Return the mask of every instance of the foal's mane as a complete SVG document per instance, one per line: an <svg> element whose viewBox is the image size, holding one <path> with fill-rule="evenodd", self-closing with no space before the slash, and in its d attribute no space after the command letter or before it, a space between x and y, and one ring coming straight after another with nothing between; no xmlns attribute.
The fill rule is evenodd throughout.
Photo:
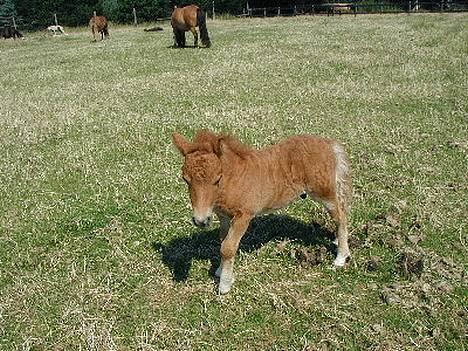
<svg viewBox="0 0 468 351"><path fill-rule="evenodd" d="M252 152L252 149L246 145L242 144L238 139L230 135L224 134L216 134L210 131L206 130L200 130L196 135L194 140L194 144L197 145L197 149L200 151L212 152L218 155L222 155L222 148L227 146L227 148L241 158L246 158L246 156Z"/></svg>

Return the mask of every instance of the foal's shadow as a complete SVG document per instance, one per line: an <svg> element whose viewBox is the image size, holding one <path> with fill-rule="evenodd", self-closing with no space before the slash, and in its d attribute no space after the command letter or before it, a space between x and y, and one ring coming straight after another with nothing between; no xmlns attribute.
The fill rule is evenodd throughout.
<svg viewBox="0 0 468 351"><path fill-rule="evenodd" d="M329 252L335 248L332 242L334 234L330 231L316 223L308 224L283 215L266 215L268 216L257 217L250 223L249 227L240 244L240 250L247 252L251 252L258 249L268 242L273 241L290 240L299 241L305 245L310 246L325 246ZM193 260L209 260L211 263L210 273L213 275L220 262L220 253L219 255L220 244L218 234L220 228L217 227L212 230L206 231L196 231L189 237L182 237L176 238L165 244L158 242L152 244L154 249L161 253L163 263L168 266L171 271L175 281L185 281L188 277L191 266Z"/></svg>

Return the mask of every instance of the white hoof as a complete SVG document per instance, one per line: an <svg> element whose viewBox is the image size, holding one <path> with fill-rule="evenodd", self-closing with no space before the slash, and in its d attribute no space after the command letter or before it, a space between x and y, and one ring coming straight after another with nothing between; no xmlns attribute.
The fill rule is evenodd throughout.
<svg viewBox="0 0 468 351"><path fill-rule="evenodd" d="M230 291L232 287L232 283L228 284L229 283L224 283L220 282L219 285L219 293L222 295L226 294Z"/></svg>
<svg viewBox="0 0 468 351"><path fill-rule="evenodd" d="M345 265L346 261L349 256L350 255L342 255L338 254L338 255L334 261L334 265L337 267L343 267Z"/></svg>
<svg viewBox="0 0 468 351"><path fill-rule="evenodd" d="M221 276L219 284L219 292L220 294L224 294L228 293L231 289L235 279L234 278L233 274L231 274L226 277L223 277Z"/></svg>

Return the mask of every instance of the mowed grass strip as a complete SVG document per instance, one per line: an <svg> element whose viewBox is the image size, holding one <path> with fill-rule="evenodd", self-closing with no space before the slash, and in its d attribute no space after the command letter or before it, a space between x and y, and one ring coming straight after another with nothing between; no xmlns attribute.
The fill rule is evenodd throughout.
<svg viewBox="0 0 468 351"><path fill-rule="evenodd" d="M468 16L464 14L397 15L310 17L208 21L213 47L209 49L172 49L172 31L166 23L162 32L146 33L139 27L111 26L109 41L92 43L89 31L68 29L69 36L53 38L41 33L26 34L27 41L0 41L2 76L0 83L0 349L49 350L337 350L390 349L461 350L466 348L467 302L467 186ZM236 262L237 281L231 294L217 297L213 273L219 259L216 226L203 233L190 224L191 209L185 185L180 178L181 159L171 142L171 133L176 130L191 137L199 127L231 133L250 145L261 148L293 134L308 133L335 138L345 143L352 161L355 193L350 225L353 258L345 270L332 270L333 254L329 239L335 229L326 212L308 199L298 201L288 208L255 220L243 241Z"/></svg>

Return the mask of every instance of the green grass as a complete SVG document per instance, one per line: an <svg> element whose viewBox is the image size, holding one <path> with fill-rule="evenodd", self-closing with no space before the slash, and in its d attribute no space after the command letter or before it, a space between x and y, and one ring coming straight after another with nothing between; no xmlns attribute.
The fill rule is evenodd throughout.
<svg viewBox="0 0 468 351"><path fill-rule="evenodd" d="M163 32L145 33L141 27L110 27L110 41L92 43L84 29L69 30L69 36L51 38L42 33L29 34L26 41L0 41L0 89L0 350L16 350L463 350L467 348L467 256L468 16L464 14L309 17L233 20L207 22L214 43L211 49L171 49L172 35L166 23ZM199 127L232 133L248 144L261 147L298 133L310 133L336 138L347 145L353 165L355 193L351 221L353 259L345 270L332 270L333 253L326 251L320 262L313 262L299 253L314 254L331 245L324 235L335 229L323 209L309 201L299 201L278 213L256 219L242 243L236 262L237 280L230 295L218 297L212 271L219 260L216 226L203 233L191 225L189 200L180 172L182 160L171 141L171 133L176 130L191 137ZM414 262L422 262L422 268L410 268Z"/></svg>

